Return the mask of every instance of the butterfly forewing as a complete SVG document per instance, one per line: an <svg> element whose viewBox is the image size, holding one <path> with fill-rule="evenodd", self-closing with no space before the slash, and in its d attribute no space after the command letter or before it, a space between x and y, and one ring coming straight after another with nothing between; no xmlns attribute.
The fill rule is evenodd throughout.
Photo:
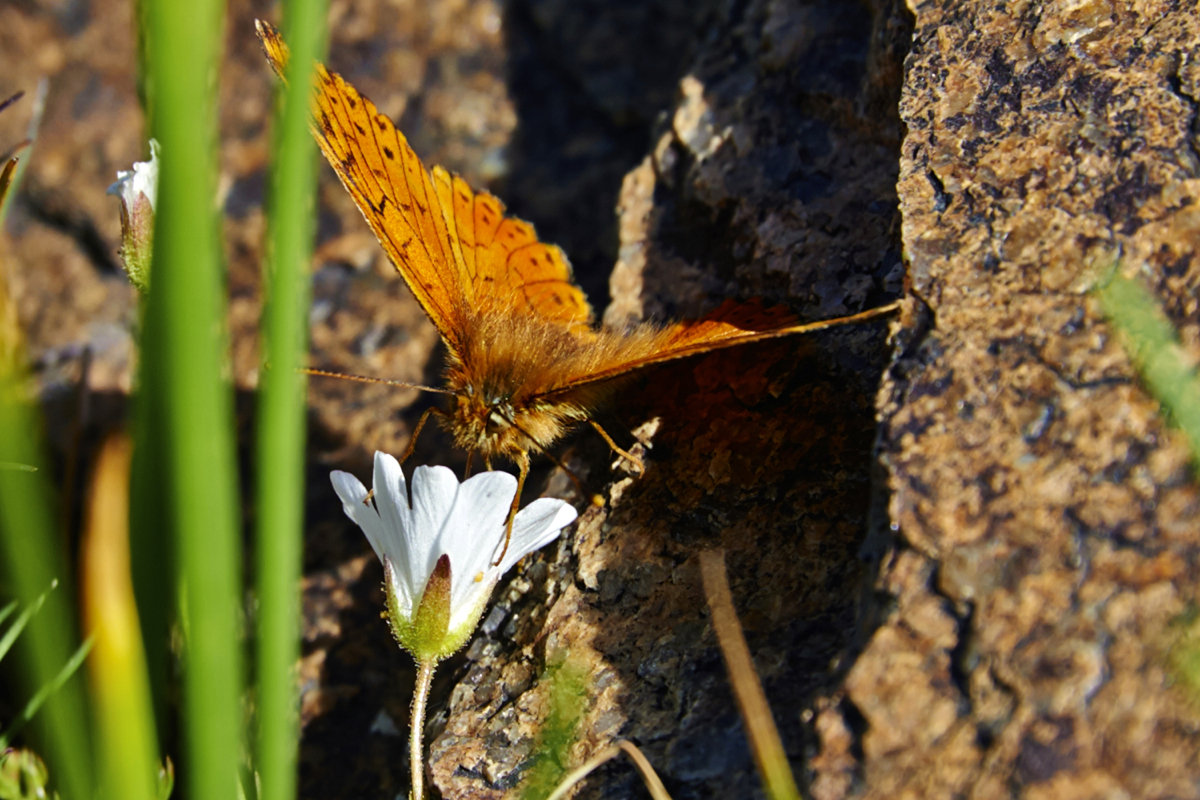
<svg viewBox="0 0 1200 800"><path fill-rule="evenodd" d="M609 357L578 372L565 376L561 382L540 395L543 400L569 399L572 393L618 377L638 369L689 356L778 337L813 332L848 323L876 318L895 311L898 305L893 303L853 315L801 324L785 307L767 307L756 301L742 302L728 300L715 310L702 318L675 323L649 336L629 336L626 340L629 346L613 348Z"/></svg>
<svg viewBox="0 0 1200 800"><path fill-rule="evenodd" d="M392 121L339 76L318 64L313 93L313 129L321 150L344 184L388 255L453 351L459 354L477 313L525 314L581 330L593 319L584 294L573 282L570 265L557 247L540 242L530 224L504 214L504 204L487 192L474 192L466 182L439 167L429 173ZM258 31L273 67L281 75L288 56L286 46L273 26L259 22Z"/></svg>
<svg viewBox="0 0 1200 800"><path fill-rule="evenodd" d="M430 179L405 139L368 100L349 94L354 90L343 83L337 76L320 75L325 90L317 95L322 148L393 262L452 348L460 345L461 317L468 280L450 249L449 234ZM371 131L366 138L349 133L351 126L356 133L361 126Z"/></svg>
<svg viewBox="0 0 1200 800"><path fill-rule="evenodd" d="M449 247L449 234L431 178L406 140L387 117L338 75L317 64L313 90L312 128L319 147L343 183L386 252L452 350L461 347L469 280L460 259L455 259ZM275 28L260 20L257 31L275 71L282 76L289 51Z"/></svg>
<svg viewBox="0 0 1200 800"><path fill-rule="evenodd" d="M562 252L558 247L535 242L515 249L508 254L507 270L519 279L523 304L530 312L565 324L575 332L580 333L589 330L592 318L590 307L583 292L570 281L570 269Z"/></svg>
<svg viewBox="0 0 1200 800"><path fill-rule="evenodd" d="M479 281L473 208L474 195L468 184L459 177L452 174L440 166L435 166L432 171L442 211L450 209L452 213L446 214L445 221L450 230L449 243L455 259L461 263L466 277L464 287L469 293L469 301L474 305L479 301Z"/></svg>

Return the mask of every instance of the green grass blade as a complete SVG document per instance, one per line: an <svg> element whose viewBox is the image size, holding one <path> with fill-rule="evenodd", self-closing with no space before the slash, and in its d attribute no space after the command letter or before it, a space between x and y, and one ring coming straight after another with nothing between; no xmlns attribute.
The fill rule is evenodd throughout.
<svg viewBox="0 0 1200 800"><path fill-rule="evenodd" d="M140 380L135 396L132 427L135 444L131 478L130 542L131 569L154 708L159 730L168 730L171 724L168 719L169 667L172 661L171 646L172 625L176 618L178 595L175 583L178 573L177 540L164 532L172 530L167 500L168 485L159 465L167 463L169 443L160 440L158 432L166 430L166 423L158 417L165 412L164 383L148 379ZM137 93L146 116L150 117L149 77L150 71L148 45L150 5L158 0L136 0L137 54ZM139 293L140 331L145 331L146 296Z"/></svg>
<svg viewBox="0 0 1200 800"><path fill-rule="evenodd" d="M181 610L185 652L183 695L184 758L181 773L187 796L193 800L227 800L237 794L237 772L242 753L240 600L242 596L231 389L221 376L229 354L224 330L225 300L221 253L214 209L216 193L216 67L220 53L223 5L212 0L147 0L143 8L148 72L146 82L152 134L162 146L151 291L146 301L140 412L147 415L150 451L163 454L162 463L150 465L162 478L171 535L176 538L181 582Z"/></svg>
<svg viewBox="0 0 1200 800"><path fill-rule="evenodd" d="M41 421L32 399L35 389L25 372L16 320L7 318L13 307L7 297L7 283L0 263L0 411L0 461L42 467L35 471L0 469L0 568L5 586L23 607L31 606L53 581L71 575L65 560L67 545L54 510L58 503L48 482ZM64 797L85 797L92 784L90 737L83 682L74 676L51 695L33 725L37 748L45 755ZM24 692L32 693L47 685L69 660L79 644L74 598L68 582L48 596L40 612L31 620L16 649Z"/></svg>
<svg viewBox="0 0 1200 800"><path fill-rule="evenodd" d="M44 604L50 592L57 587L57 580L54 580L48 590L37 597L33 603L27 606L0 638L0 661L6 656L20 634ZM17 601L11 601L0 613L0 623L18 608Z"/></svg>
<svg viewBox="0 0 1200 800"><path fill-rule="evenodd" d="M1120 332L1128 350L1147 387L1188 439L1194 465L1200 470L1200 380L1180 350L1176 333L1150 293L1141 283L1114 272L1110 280L1096 291L1104 311Z"/></svg>
<svg viewBox="0 0 1200 800"><path fill-rule="evenodd" d="M292 48L289 82L281 88L282 104L276 119L269 210L269 245L265 279L264 348L258 411L256 474L258 521L256 560L259 609L257 638L258 712L256 760L260 781L260 797L266 800L290 800L296 793L299 727L296 667L299 658L300 614L299 586L302 562L303 490L305 451L305 375L299 371L305 361L313 230L313 195L317 165L315 147L307 128L312 62L323 55L325 0L298 0L285 6L284 33Z"/></svg>
<svg viewBox="0 0 1200 800"><path fill-rule="evenodd" d="M0 624L2 624L11 614L15 612L18 606L17 601L11 601L2 608L0 608ZM1 661L8 650L1 644L0 645L0 659Z"/></svg>
<svg viewBox="0 0 1200 800"><path fill-rule="evenodd" d="M81 644L55 675L45 682L20 711L11 725L0 737L0 750L5 749L11 740L37 713L49 698L53 697L77 672L92 648L92 641L88 640Z"/></svg>

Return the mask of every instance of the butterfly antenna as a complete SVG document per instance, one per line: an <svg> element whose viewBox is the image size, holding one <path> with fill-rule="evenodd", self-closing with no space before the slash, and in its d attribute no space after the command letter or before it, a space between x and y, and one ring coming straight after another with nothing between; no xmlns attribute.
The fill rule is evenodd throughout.
<svg viewBox="0 0 1200 800"><path fill-rule="evenodd" d="M378 384L414 389L427 392L443 394L453 394L453 392L445 389L408 382L396 380L338 372L315 368L302 368L301 371L309 375L334 378L358 382Z"/></svg>
<svg viewBox="0 0 1200 800"><path fill-rule="evenodd" d="M300 370L306 374L324 377L329 377L358 382L380 384L420 390L434 393L451 394L448 390L395 380L378 378L337 372L313 368L304 368ZM408 444L398 462L404 464L414 451L419 436L422 430L431 414L446 414L443 410L432 405L422 413L412 431Z"/></svg>

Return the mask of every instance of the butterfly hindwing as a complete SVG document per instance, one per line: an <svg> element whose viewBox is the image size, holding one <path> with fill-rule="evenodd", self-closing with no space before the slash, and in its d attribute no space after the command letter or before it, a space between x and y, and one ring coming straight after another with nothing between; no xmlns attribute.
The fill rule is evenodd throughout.
<svg viewBox="0 0 1200 800"><path fill-rule="evenodd" d="M460 252L471 286L470 299L475 309L489 313L529 314L580 329L590 327L592 314L583 292L574 284L571 267L560 248L539 241L532 225L515 217L505 216L503 202L487 192L476 192L461 178L435 166L433 172L443 210L453 209L446 219L454 228L452 239Z"/></svg>

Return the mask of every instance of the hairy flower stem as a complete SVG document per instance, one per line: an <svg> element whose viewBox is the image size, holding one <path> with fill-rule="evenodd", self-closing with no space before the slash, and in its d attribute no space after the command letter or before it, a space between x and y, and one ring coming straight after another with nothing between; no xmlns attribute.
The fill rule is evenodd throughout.
<svg viewBox="0 0 1200 800"><path fill-rule="evenodd" d="M418 671L410 716L410 768L412 779L412 789L409 800L423 800L423 750L422 735L428 696L436 663L432 659L421 661L418 665Z"/></svg>

